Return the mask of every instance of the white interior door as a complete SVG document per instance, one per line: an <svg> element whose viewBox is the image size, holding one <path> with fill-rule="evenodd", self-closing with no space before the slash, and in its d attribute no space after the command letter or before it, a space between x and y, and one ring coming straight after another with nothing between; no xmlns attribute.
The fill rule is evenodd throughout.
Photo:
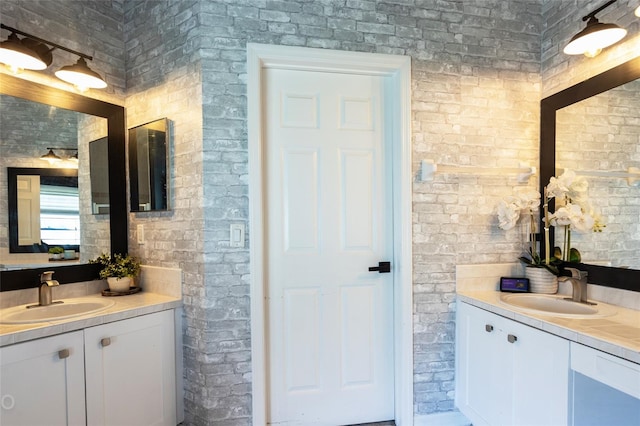
<svg viewBox="0 0 640 426"><path fill-rule="evenodd" d="M393 302L393 279L390 273L369 272L368 268L393 257L390 149L385 143L384 104L385 77L321 72L267 69L263 87L266 157L265 214L267 221L265 233L267 281L269 420L271 424L341 425L394 419Z"/></svg>
<svg viewBox="0 0 640 426"><path fill-rule="evenodd" d="M17 190L18 236L18 245L24 245L39 244L41 240L40 213L40 176L36 175L17 175Z"/></svg>

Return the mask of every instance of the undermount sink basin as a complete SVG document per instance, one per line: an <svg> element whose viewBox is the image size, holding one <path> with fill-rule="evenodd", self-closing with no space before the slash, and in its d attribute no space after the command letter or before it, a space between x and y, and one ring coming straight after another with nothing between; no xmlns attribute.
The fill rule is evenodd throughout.
<svg viewBox="0 0 640 426"><path fill-rule="evenodd" d="M574 302L570 300L566 300L565 296L553 295L529 294L501 294L500 299L502 303L508 305L514 309L537 314L563 317L584 318L589 318L615 315L615 311L608 306L599 305L592 305Z"/></svg>
<svg viewBox="0 0 640 426"><path fill-rule="evenodd" d="M61 303L56 303L48 306L27 308L27 306L32 306L33 304L18 306L0 310L0 323L7 324L18 324L44 322L60 320L99 312L112 306L116 303L112 300L101 298L75 298L65 300Z"/></svg>

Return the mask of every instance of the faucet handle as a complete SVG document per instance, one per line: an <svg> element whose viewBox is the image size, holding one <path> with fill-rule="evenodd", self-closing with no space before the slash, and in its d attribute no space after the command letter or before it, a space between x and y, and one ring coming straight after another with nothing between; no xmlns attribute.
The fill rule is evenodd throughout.
<svg viewBox="0 0 640 426"><path fill-rule="evenodd" d="M563 268L571 273L571 278L575 278L581 280L586 280L588 276L588 271L583 271L576 268L569 267Z"/></svg>
<svg viewBox="0 0 640 426"><path fill-rule="evenodd" d="M43 272L40 276L40 282L43 283L45 282L53 279L53 274L56 272L54 271L45 271L47 272Z"/></svg>
<svg viewBox="0 0 640 426"><path fill-rule="evenodd" d="M49 287L58 286L59 282L58 281L53 279L53 275L55 271L45 271L47 272L43 272L40 276L40 286L45 285Z"/></svg>

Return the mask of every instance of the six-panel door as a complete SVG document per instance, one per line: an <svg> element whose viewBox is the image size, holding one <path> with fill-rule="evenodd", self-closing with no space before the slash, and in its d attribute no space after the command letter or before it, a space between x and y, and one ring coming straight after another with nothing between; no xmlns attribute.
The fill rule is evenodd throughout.
<svg viewBox="0 0 640 426"><path fill-rule="evenodd" d="M389 147L385 144L384 77L304 71L269 69L265 72L266 171L267 261L270 416L271 423L351 424L394 419L393 338L393 279L390 273L369 272L369 268L393 258L392 207Z"/></svg>

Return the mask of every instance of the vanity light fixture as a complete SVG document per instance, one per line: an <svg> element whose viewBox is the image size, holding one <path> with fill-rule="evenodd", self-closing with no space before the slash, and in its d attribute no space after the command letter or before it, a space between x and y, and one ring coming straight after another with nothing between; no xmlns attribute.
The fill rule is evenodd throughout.
<svg viewBox="0 0 640 426"><path fill-rule="evenodd" d="M80 57L76 64L66 66L55 72L55 75L62 80L75 85L82 91L86 90L88 88L92 88L101 89L107 86L106 82L101 78L99 74L90 69L85 61L84 57Z"/></svg>
<svg viewBox="0 0 640 426"><path fill-rule="evenodd" d="M593 57L599 54L603 49L616 43L626 36L627 30L622 28L615 24L605 23L600 23L595 15L618 0L612 0L582 18L583 21L587 21L587 26L573 37L567 46L563 50L564 53L570 55L578 55L583 54L588 57Z"/></svg>
<svg viewBox="0 0 640 426"><path fill-rule="evenodd" d="M108 86L102 77L88 66L86 60L92 60L93 57L62 46L29 34L0 23L1 28L11 32L7 40L0 44L0 62L6 64L15 74L23 69L38 70L44 70L51 64L52 60L51 52L56 49L64 50L80 57L76 64L63 67L54 73L59 79L75 85L81 92L90 88L101 89ZM25 38L20 39L18 34Z"/></svg>
<svg viewBox="0 0 640 426"><path fill-rule="evenodd" d="M15 73L22 69L39 70L46 69L48 65L52 62L52 57L47 47L41 43L29 38L20 39L13 31L5 42L0 43L0 62L5 63Z"/></svg>
<svg viewBox="0 0 640 426"><path fill-rule="evenodd" d="M48 153L40 157L41 159L49 161L50 164L53 164L63 160L67 160L75 162L78 162L78 153L77 148L48 147ZM56 154L53 150L66 151L75 151L75 154L71 156L63 158Z"/></svg>
<svg viewBox="0 0 640 426"><path fill-rule="evenodd" d="M49 161L50 165L62 160L63 159L54 153L52 148L46 148L49 149L48 153L40 157L41 159Z"/></svg>

